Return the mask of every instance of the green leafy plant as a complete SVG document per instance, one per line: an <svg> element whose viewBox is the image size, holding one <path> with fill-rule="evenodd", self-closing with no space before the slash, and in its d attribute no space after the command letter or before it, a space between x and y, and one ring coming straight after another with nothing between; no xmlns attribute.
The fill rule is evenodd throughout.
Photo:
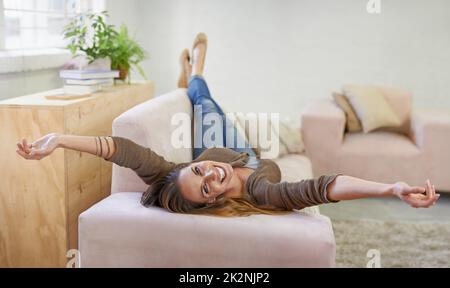
<svg viewBox="0 0 450 288"><path fill-rule="evenodd" d="M143 48L132 38L129 36L127 27L123 24L120 29L113 42L113 46L111 48L111 54L110 56L112 69L117 69L123 73L127 73L132 66L136 68L138 72L142 77L147 78L142 68L139 64L142 61L147 58L147 54Z"/></svg>
<svg viewBox="0 0 450 288"><path fill-rule="evenodd" d="M126 26L122 25L118 32L114 25L107 24L108 14L106 10L98 14L90 13L83 14L75 18L63 28L63 37L70 41L66 47L74 56L80 53L85 55L90 63L97 59L108 58L111 60L111 68L116 69L120 71L120 79L124 80L128 77L130 68L136 68L139 74L146 78L145 74L139 63L148 57L147 53L134 39L130 37Z"/></svg>
<svg viewBox="0 0 450 288"><path fill-rule="evenodd" d="M109 25L105 22L108 15L106 11L104 11L98 14L90 13L83 14L78 16L65 26L63 32L64 39L68 39L69 43L66 48L74 55L80 52L86 55L86 56L90 63L97 59L108 57L112 53L112 49L115 40L118 34L113 25Z"/></svg>

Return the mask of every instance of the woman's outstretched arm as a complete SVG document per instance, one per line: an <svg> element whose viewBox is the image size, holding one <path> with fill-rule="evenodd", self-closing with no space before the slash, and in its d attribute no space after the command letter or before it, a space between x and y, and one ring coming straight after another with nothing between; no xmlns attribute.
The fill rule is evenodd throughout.
<svg viewBox="0 0 450 288"><path fill-rule="evenodd" d="M164 176L176 166L175 163L167 161L149 148L144 147L126 138L114 136L102 137L67 135L63 135L51 133L29 144L26 139L22 139L17 145L18 149L15 151L24 158L31 160L39 160L51 154L57 148L64 148L89 153L103 158L120 166L132 169L145 183L150 185L157 179Z"/></svg>
<svg viewBox="0 0 450 288"><path fill-rule="evenodd" d="M49 155L57 148L64 148L77 151L84 152L108 159L115 154L116 147L111 137L99 137L87 136L67 135L63 135L55 133L51 133L29 144L26 139L22 139L17 145L18 149L15 151L24 158L31 160L39 160Z"/></svg>
<svg viewBox="0 0 450 288"><path fill-rule="evenodd" d="M434 186L427 180L425 187L416 186L412 187L403 182L398 182L394 184L387 184L369 181L353 177L337 174L339 175L325 175L312 179L307 179L296 182L291 182L271 183L265 178L259 179L255 179L247 185L257 203L261 205L270 205L288 210L297 209L302 209L306 207L346 200L365 198L390 197L395 196L413 207L422 208L430 207L438 200L439 194L436 195Z"/></svg>
<svg viewBox="0 0 450 288"><path fill-rule="evenodd" d="M385 197L396 196L414 208L427 208L434 204L438 199L440 195L436 194L434 184L433 186L428 179L424 187L418 186L411 186L403 182L398 182L394 184L387 184L369 181L349 176L340 175L332 182L327 187L327 196L330 201L349 200L364 198Z"/></svg>

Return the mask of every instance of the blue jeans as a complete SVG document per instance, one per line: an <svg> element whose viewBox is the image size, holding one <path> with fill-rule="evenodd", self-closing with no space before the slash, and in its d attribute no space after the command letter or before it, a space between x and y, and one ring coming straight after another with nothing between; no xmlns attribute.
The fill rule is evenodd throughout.
<svg viewBox="0 0 450 288"><path fill-rule="evenodd" d="M229 121L221 108L211 96L207 84L203 77L196 75L191 77L188 88L187 93L194 108L194 140L193 159L195 159L206 149L214 147L222 147L229 148L239 153L243 152L248 154L252 158L256 159L256 155L249 145L238 132L235 126ZM221 121L222 133L214 134L213 145L208 145L208 143L204 143L204 138L206 131L217 123L213 122L212 124L205 124L203 120L206 118L209 113L215 113ZM242 144L238 146L239 142Z"/></svg>

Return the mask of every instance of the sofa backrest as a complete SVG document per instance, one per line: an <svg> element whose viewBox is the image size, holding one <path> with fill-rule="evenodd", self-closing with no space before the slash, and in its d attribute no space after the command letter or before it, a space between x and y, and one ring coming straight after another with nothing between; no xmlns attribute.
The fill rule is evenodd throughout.
<svg viewBox="0 0 450 288"><path fill-rule="evenodd" d="M190 144L192 143L191 134L191 122L184 126L175 120L183 119L191 121L193 112L190 101L186 93L186 89L178 89L168 93L154 98L138 105L123 113L113 121L113 135L127 138L145 147L148 147L169 161L177 163L192 161L192 148L180 148L173 145L172 136L178 136L175 144L180 144L179 140L181 136L186 137L182 139ZM114 164L112 172L112 183L111 192L144 192L148 187L131 169L120 167Z"/></svg>

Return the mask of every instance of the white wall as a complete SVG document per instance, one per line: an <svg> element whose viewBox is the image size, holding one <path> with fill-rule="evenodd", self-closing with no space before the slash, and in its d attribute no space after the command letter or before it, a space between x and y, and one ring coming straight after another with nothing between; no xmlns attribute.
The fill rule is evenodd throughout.
<svg viewBox="0 0 450 288"><path fill-rule="evenodd" d="M149 53L150 57L142 65L147 74L147 78L155 82L156 95L172 90L176 87L176 77L178 70L178 59L180 35L181 28L180 26L184 25L177 13L183 3L190 1L176 0L156 0L144 1L138 0L138 28L137 39Z"/></svg>
<svg viewBox="0 0 450 288"><path fill-rule="evenodd" d="M58 76L58 69L44 69L46 70L28 71L29 72L16 73L0 74L0 100L8 98L20 96L56 88L60 87L62 83Z"/></svg>
<svg viewBox="0 0 450 288"><path fill-rule="evenodd" d="M178 72L178 55L183 47L191 48L191 43L197 32L204 31L209 35L209 42L206 75L212 93L227 109L236 111L275 112L298 119L300 110L311 99L329 97L332 90L338 90L343 83L371 83L401 87L412 90L415 94L414 103L418 106L450 108L450 53L450 16L450 0L382 0L382 14L371 15L366 12L366 0L258 0L128 0L107 0L107 8L110 12L114 25L125 23L143 46L148 50L150 57L143 65L149 79L155 81L157 93L163 93L175 88ZM58 87L61 83L55 69L5 75L0 75L0 98L16 96Z"/></svg>
<svg viewBox="0 0 450 288"><path fill-rule="evenodd" d="M139 17L136 16L139 14L138 7L138 0L106 0L106 10L109 12L111 24L116 25L118 28L121 24L125 24L128 28L131 35L137 32Z"/></svg>
<svg viewBox="0 0 450 288"><path fill-rule="evenodd" d="M155 80L158 93L172 90L175 86L178 73L178 55L182 48L191 46L191 42L197 32L204 31L209 35L209 43L206 74L213 95L227 108L236 111L258 111L279 112L283 115L298 119L301 108L312 99L329 97L332 90L337 90L345 83L369 83L394 86L413 90L415 97L413 102L417 106L450 108L450 53L450 0L382 0L381 14L368 14L366 10L366 0L285 0L281 1L271 0L248 1L236 0L138 0L139 29L146 32L140 39L152 56L144 65L151 79Z"/></svg>

